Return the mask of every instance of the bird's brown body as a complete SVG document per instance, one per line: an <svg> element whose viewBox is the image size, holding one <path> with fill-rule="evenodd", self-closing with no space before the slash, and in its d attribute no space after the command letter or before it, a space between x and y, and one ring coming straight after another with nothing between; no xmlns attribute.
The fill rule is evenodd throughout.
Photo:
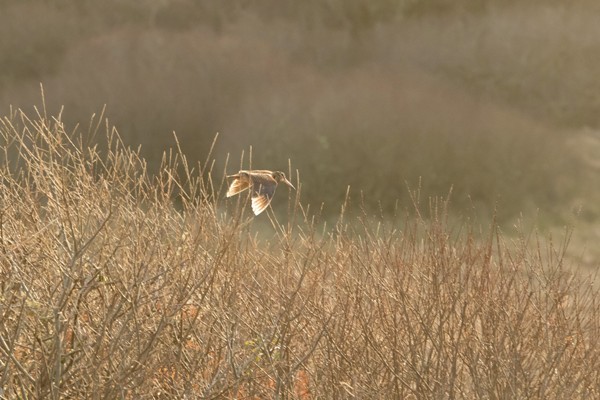
<svg viewBox="0 0 600 400"><path fill-rule="evenodd" d="M258 215L267 208L271 201L278 183L282 182L290 187L295 189L293 185L288 181L283 172L266 170L242 170L235 174L227 177L233 179L225 196L230 197L250 188L251 190L252 209L255 215Z"/></svg>

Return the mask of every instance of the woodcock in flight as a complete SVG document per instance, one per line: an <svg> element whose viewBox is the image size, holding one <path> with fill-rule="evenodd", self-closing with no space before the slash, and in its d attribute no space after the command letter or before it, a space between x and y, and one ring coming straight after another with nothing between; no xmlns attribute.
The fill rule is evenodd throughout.
<svg viewBox="0 0 600 400"><path fill-rule="evenodd" d="M251 204L254 214L258 215L267 208L271 201L277 186L281 182L294 189L296 188L288 181L284 173L279 171L259 170L242 170L235 174L226 177L233 179L225 196L230 197L250 188L251 192Z"/></svg>

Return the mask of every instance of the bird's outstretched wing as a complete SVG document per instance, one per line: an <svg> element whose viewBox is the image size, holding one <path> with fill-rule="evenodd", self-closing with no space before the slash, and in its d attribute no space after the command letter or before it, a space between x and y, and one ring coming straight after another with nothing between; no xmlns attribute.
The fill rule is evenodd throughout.
<svg viewBox="0 0 600 400"><path fill-rule="evenodd" d="M247 189L251 186L251 181L247 179L242 179L239 175L236 175L230 176L234 178L234 179L231 183L226 194L226 197L230 197L235 195Z"/></svg>
<svg viewBox="0 0 600 400"><path fill-rule="evenodd" d="M266 182L264 183L255 183L253 186L253 190L251 204L252 209L255 215L258 215L266 209L269 205L273 197L276 187L276 183Z"/></svg>

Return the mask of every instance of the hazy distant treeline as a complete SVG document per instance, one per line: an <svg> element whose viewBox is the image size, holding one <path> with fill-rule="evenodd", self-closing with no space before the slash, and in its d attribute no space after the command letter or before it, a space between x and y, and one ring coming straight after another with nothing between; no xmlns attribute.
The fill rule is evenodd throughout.
<svg viewBox="0 0 600 400"><path fill-rule="evenodd" d="M54 113L64 106L63 117L72 130L78 122L85 133L89 117L106 106L106 115L128 144L141 146L151 168L157 168L164 149L174 145L173 130L191 159L203 159L216 132L220 133L215 154L220 169L230 153L229 171L239 168L240 153L252 147L252 166L260 168L291 169L299 169L305 201L336 213L349 185L354 193L362 192L366 208L386 213L409 201L407 187L421 187L422 195L446 195L452 187L453 203L460 209L473 206L485 214L498 205L502 217L510 217L525 209L537 209L557 219L577 204L585 204L589 218L597 218L597 173L581 153L582 144L594 140L599 119L600 85L596 73L600 64L600 30L596 25L600 11L590 0L570 3L531 1L526 2L418 0L410 1L233 1L227 2L158 0L145 2L116 0L108 1L0 1L0 105L5 115L11 106L27 108L40 103L39 82L44 84L47 106Z"/></svg>

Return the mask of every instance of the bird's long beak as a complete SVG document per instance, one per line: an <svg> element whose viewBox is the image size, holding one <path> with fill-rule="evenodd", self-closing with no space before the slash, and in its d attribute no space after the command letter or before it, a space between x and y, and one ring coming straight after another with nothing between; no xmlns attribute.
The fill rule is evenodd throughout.
<svg viewBox="0 0 600 400"><path fill-rule="evenodd" d="M295 190L295 188L292 183L288 180L286 179L288 178L283 178L283 182L290 187Z"/></svg>

